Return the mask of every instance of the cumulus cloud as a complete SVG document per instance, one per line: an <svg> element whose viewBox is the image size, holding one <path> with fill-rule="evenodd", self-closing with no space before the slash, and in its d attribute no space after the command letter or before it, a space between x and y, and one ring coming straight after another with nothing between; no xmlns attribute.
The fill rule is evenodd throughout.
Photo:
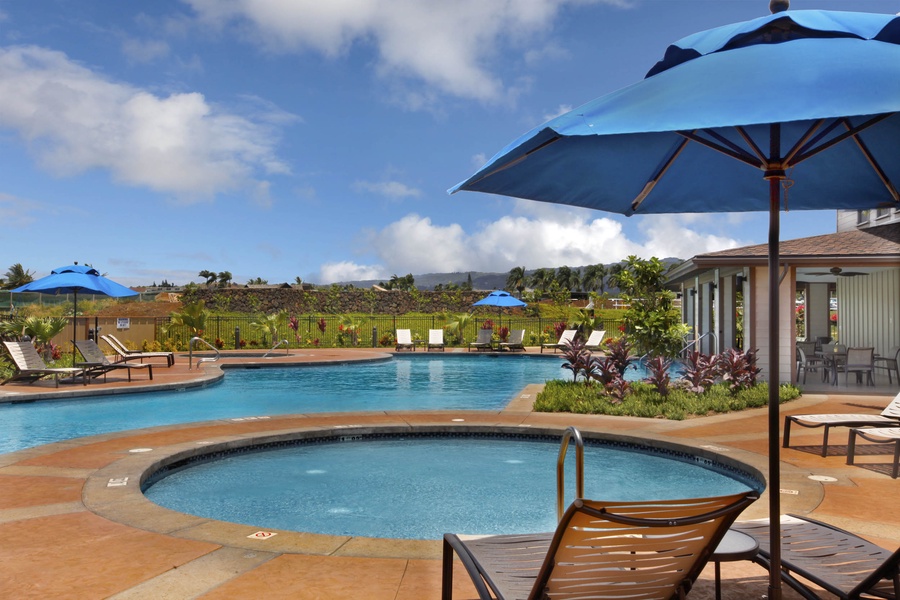
<svg viewBox="0 0 900 600"><path fill-rule="evenodd" d="M273 128L211 105L200 93L181 93L161 97L130 85L109 80L72 61L63 53L32 46L0 47L0 126L16 131L45 168L62 177L98 168L108 170L116 181L169 194L183 201L207 200L219 193L248 188L259 194L259 176L287 172L288 168L275 154L276 137Z"/></svg>
<svg viewBox="0 0 900 600"><path fill-rule="evenodd" d="M569 5L596 3L627 6L627 0L511 0L486 2L482 0L455 0L451 2L434 2L429 0L266 0L185 0L196 12L200 20L212 26L223 27L234 24L246 31L255 42L274 52L316 51L330 58L349 53L354 45L372 45L377 53L376 72L387 78L418 81L433 89L459 97L498 103L516 93L515 85L505 84L489 69L501 46L519 49L521 54L536 55L559 12ZM406 103L413 108L428 104L428 93L410 89Z"/></svg>
<svg viewBox="0 0 900 600"><path fill-rule="evenodd" d="M696 254L740 246L745 243L706 229L715 227L716 221L697 219L693 216L667 215L631 218L637 221L637 235L627 233L620 220L585 210L540 203L524 203L517 213L482 224L476 231L466 232L459 224L439 225L427 217L410 214L370 235L369 246L378 258L379 265L367 266L355 263L337 263L323 266L319 281L323 283L361 279L383 279L391 273L414 273L477 271L504 272L515 266L524 266L529 269L567 265L573 267L599 263L607 264L620 261L630 255L665 258L672 257L687 258ZM366 277L357 277L355 273L366 273Z"/></svg>

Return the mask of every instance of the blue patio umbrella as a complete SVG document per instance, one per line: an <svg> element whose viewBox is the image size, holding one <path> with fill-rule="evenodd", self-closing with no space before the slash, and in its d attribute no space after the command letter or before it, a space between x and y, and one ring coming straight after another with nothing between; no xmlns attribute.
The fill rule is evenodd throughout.
<svg viewBox="0 0 900 600"><path fill-rule="evenodd" d="M495 290L482 299L474 303L473 306L494 306L499 307L502 320L502 309L506 307L524 307L528 304L514 297L504 290Z"/></svg>
<svg viewBox="0 0 900 600"><path fill-rule="evenodd" d="M772 15L695 34L674 43L643 80L581 106L534 129L505 147L475 174L450 190L477 191L628 214L768 211L769 334L768 351L769 407L769 505L772 541L770 598L781 598L779 431L778 389L779 373L779 210L864 209L900 206L896 183L900 176L900 16L830 11L786 11L787 0L771 0Z"/></svg>
<svg viewBox="0 0 900 600"><path fill-rule="evenodd" d="M101 275L96 269L88 265L80 265L76 264L53 269L49 275L11 290L13 293L32 292L38 292L48 294L73 294L74 315L73 322L73 340L77 340L77 296L79 292L112 297L123 297L134 296L138 293ZM75 349L73 349L73 360L75 355Z"/></svg>

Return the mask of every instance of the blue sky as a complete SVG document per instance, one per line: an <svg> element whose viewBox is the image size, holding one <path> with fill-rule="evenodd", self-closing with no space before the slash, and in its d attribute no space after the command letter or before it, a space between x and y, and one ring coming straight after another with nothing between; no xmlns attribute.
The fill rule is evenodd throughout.
<svg viewBox="0 0 900 600"><path fill-rule="evenodd" d="M697 31L768 14L768 0L219 0L159 0L152 2L110 2L106 0L0 0L0 272L17 262L41 276L71 261L88 262L124 285L200 282L199 270L230 271L237 283L260 277L272 283L301 279L317 283L450 271L489 271L615 262L629 255L687 258L699 253L766 241L767 217L762 214L626 217L472 193L446 194L504 145L550 117L642 78L671 42ZM834 211L783 214L782 240L835 231ZM900 12L900 0L792 0L791 9L816 8L891 13Z"/></svg>

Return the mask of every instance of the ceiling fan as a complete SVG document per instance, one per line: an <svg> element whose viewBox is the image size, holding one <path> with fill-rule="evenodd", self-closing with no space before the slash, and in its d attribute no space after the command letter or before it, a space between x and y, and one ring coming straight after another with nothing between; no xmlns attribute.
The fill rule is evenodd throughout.
<svg viewBox="0 0 900 600"><path fill-rule="evenodd" d="M868 275L868 273L864 272L845 271L840 267L831 267L828 272L812 272L808 275L821 276L828 276L851 277L861 275Z"/></svg>

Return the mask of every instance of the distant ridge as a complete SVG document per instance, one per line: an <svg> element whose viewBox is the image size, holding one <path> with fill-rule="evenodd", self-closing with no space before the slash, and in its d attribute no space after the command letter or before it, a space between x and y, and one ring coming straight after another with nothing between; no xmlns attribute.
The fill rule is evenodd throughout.
<svg viewBox="0 0 900 600"><path fill-rule="evenodd" d="M467 283L470 275L473 289L487 291L497 289L503 289L506 284L508 272L490 272L468 271L461 272L413 274L415 287L421 290L432 290L438 285L456 284L461 286ZM387 279L379 280L359 280L338 282L337 285L351 285L358 288L367 288L380 283L386 283ZM684 259L670 257L661 260L667 264L680 264ZM525 272L529 278L537 269L532 269ZM611 263L603 265L608 269L615 264L621 263ZM570 268L583 271L585 266Z"/></svg>

